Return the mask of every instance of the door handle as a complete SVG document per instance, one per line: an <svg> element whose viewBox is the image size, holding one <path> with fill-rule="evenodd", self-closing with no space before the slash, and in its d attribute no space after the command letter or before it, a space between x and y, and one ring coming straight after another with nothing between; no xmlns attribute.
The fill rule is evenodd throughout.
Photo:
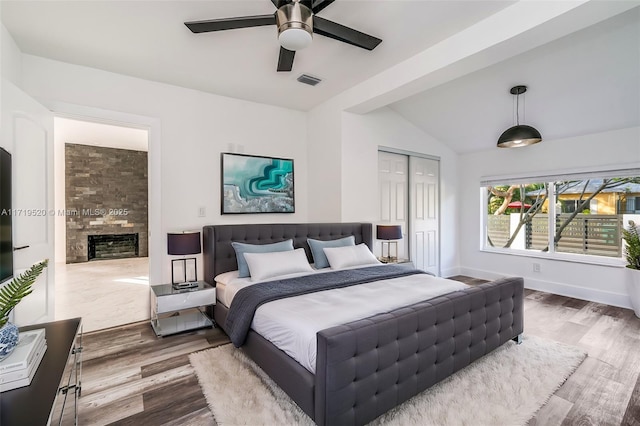
<svg viewBox="0 0 640 426"><path fill-rule="evenodd" d="M28 245L24 245L26 246L14 247L14 249L12 250L17 251L31 247Z"/></svg>

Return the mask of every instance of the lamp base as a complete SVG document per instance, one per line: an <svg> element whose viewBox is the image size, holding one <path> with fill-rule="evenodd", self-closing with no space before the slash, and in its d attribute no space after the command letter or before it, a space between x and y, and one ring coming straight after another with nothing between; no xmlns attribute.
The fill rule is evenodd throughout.
<svg viewBox="0 0 640 426"><path fill-rule="evenodd" d="M396 261L397 259L398 250L397 241L393 241L385 240L387 241L382 241L381 259L380 260L384 263L391 263ZM392 243L395 247L395 256L391 256L391 247ZM385 243L387 246L387 256L384 256L384 249Z"/></svg>
<svg viewBox="0 0 640 426"><path fill-rule="evenodd" d="M197 262L196 258L184 258L182 259L176 259L172 260L172 266L171 270L172 278L172 285L180 284L188 282L197 282ZM192 263L193 266L188 275L187 273L187 262ZM178 265L177 267L174 265Z"/></svg>

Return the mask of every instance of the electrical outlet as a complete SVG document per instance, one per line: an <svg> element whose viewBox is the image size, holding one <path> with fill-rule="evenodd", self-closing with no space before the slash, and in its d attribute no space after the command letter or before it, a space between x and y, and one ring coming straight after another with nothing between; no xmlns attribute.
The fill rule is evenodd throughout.
<svg viewBox="0 0 640 426"><path fill-rule="evenodd" d="M533 263L533 272L539 273L540 272L541 272L540 264L538 263Z"/></svg>
<svg viewBox="0 0 640 426"><path fill-rule="evenodd" d="M198 216L201 217L205 217L206 215L206 207L199 207Z"/></svg>

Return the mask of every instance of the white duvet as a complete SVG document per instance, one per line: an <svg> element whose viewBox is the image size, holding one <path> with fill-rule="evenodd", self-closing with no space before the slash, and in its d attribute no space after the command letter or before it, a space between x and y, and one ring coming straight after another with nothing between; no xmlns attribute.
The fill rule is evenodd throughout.
<svg viewBox="0 0 640 426"><path fill-rule="evenodd" d="M308 294L278 300L261 305L256 311L251 328L289 355L311 372L315 373L316 357L316 333L327 328L371 316L442 295L451 292L468 288L465 284L456 281L439 278L424 274L417 274L408 276ZM226 306L230 306L235 294L243 287L259 284L246 279L235 279L225 284L222 297L218 297Z"/></svg>

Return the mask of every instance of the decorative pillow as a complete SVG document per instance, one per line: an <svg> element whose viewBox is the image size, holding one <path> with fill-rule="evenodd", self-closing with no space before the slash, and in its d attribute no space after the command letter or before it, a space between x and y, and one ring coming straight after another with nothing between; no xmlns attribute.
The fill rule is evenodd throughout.
<svg viewBox="0 0 640 426"><path fill-rule="evenodd" d="M249 269L244 254L247 253L267 253L272 252L293 251L293 240L289 239L284 241L270 244L264 244L260 245L234 242L231 243L236 253L238 268L238 277L241 278L249 277L250 275Z"/></svg>
<svg viewBox="0 0 640 426"><path fill-rule="evenodd" d="M324 252L332 269L340 269L348 267L375 264L381 264L369 249L366 244L363 243L355 246L351 246L331 248L325 248Z"/></svg>
<svg viewBox="0 0 640 426"><path fill-rule="evenodd" d="M265 253L244 253L250 272L252 281L257 281L266 279L295 273L308 272L314 272L308 262L304 249L300 248L292 251L288 251Z"/></svg>
<svg viewBox="0 0 640 426"><path fill-rule="evenodd" d="M325 248L331 248L349 246L355 246L355 236L350 236L348 237L332 240L324 240L306 239L309 245L312 253L315 268L320 269L330 267L329 262L323 250Z"/></svg>

